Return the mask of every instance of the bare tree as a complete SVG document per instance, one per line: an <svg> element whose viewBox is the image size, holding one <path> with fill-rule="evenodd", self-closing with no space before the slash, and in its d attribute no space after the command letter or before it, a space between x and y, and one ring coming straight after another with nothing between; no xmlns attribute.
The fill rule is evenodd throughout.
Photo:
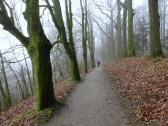
<svg viewBox="0 0 168 126"><path fill-rule="evenodd" d="M50 12L52 19L53 22L55 26L58 30L59 34L59 40L55 43L59 43L63 44L65 50L70 60L71 66L71 77L72 79L77 81L81 80L79 70L76 54L76 51L74 46L73 35L72 29L73 29L72 9L71 4L71 0L65 0L66 18L67 26L68 36L66 33L65 25L63 19L62 12L59 0L54 0L53 3L53 9L49 2L49 0L45 0L47 4L47 6Z"/></svg>
<svg viewBox="0 0 168 126"><path fill-rule="evenodd" d="M12 104L11 96L9 88L9 83L8 82L6 73L4 64L4 60L2 56L1 51L0 52L1 65L1 69L3 76L5 84L5 91L6 97L5 95L6 99L5 98L6 102L6 107L10 107ZM3 92L3 90L0 91Z"/></svg>
<svg viewBox="0 0 168 126"><path fill-rule="evenodd" d="M88 67L87 54L87 37L88 39L87 32L88 32L87 29L88 25L87 27L88 23L88 12L87 3L88 5L87 0L80 0L81 11L82 17L82 41L83 55L84 69L85 73L89 72L88 71Z"/></svg>
<svg viewBox="0 0 168 126"><path fill-rule="evenodd" d="M93 26L93 22L91 18L91 13L89 10L88 19L88 44L90 55L90 59L92 68L96 67L95 66L95 46L94 35Z"/></svg>

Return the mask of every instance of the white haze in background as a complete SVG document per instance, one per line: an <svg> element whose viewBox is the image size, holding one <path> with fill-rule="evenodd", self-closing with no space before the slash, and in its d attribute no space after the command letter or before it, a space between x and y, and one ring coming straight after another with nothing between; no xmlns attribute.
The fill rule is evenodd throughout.
<svg viewBox="0 0 168 126"><path fill-rule="evenodd" d="M3 30L3 28L0 24L0 49L3 53L5 51L12 46L19 45L20 43L18 40L9 33L7 31ZM18 14L18 15L20 18L20 20L23 32L26 36L26 22L24 20L22 13L24 11L24 4L21 4L21 0L17 0L16 11L20 12ZM52 38L50 37L54 34L50 35L53 32L51 31L56 31L53 24L51 23L46 23L50 20L48 15L46 11L46 15L44 15L48 18L46 20L44 16L43 19L45 20L42 20L44 29L48 37L52 39L53 42L54 37ZM80 0L72 0L72 5L74 17L78 18L80 14ZM142 5L145 0L133 0L133 7L136 8L139 6L143 6ZM96 9L92 8L91 7L91 12L94 11L95 15L99 16L100 14L101 16L100 12L94 10ZM106 0L94 0L95 1L98 3L103 4L104 4ZM61 1L61 5L63 12L64 10L64 5L63 0L59 0ZM16 51L18 58L20 54L20 51ZM16 0L10 0L11 2L9 3L12 3L12 1L16 2ZM92 0L88 0L90 1L88 2L94 4L91 2ZM79 17L78 19L78 21L80 21ZM43 3L43 0L40 2ZM22 9L22 12L21 11Z"/></svg>

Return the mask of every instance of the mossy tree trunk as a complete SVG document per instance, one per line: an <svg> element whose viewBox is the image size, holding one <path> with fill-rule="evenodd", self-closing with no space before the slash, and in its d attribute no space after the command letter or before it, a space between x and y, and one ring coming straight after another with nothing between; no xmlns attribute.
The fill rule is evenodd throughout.
<svg viewBox="0 0 168 126"><path fill-rule="evenodd" d="M73 31L72 32L73 28L73 23L72 14L71 1L71 0L68 1L66 0L65 1L66 17L67 21L66 19L68 28L69 40L69 47L71 48L67 48L65 45L64 47L66 47L66 50L67 53L69 57L71 66L71 74L72 80L76 80L79 81L80 79L80 75L79 70L78 63L76 55L75 47L74 46Z"/></svg>
<svg viewBox="0 0 168 126"><path fill-rule="evenodd" d="M39 1L37 0L29 0L29 1L27 4L27 14L29 23L30 31L30 42L28 47L28 51L31 56L34 71L35 81L35 94L37 102L37 108L40 110L44 109L54 104L54 92L52 78L52 71L50 59L50 53L51 47L52 47L50 42L45 35L43 30L41 24L39 16Z"/></svg>
<svg viewBox="0 0 168 126"><path fill-rule="evenodd" d="M52 71L50 59L50 45L46 44L42 45L41 41L41 46L34 48L33 52L33 54L31 49L32 57L32 63L34 67L33 66L34 71L35 81L35 94L37 102L37 108L40 110L44 109L48 107L49 107L54 104L54 92L52 78Z"/></svg>
<svg viewBox="0 0 168 126"><path fill-rule="evenodd" d="M151 43L150 50L150 54L152 58L161 57L163 56L161 45L160 38L160 23L159 19L160 17L158 11L158 0L148 0L149 8L150 24L150 39Z"/></svg>
<svg viewBox="0 0 168 126"><path fill-rule="evenodd" d="M71 70L72 76L71 74L72 80L75 80L80 81L80 76L78 64L77 59L76 57L75 59L76 55L77 54L71 54L69 55L70 59Z"/></svg>
<svg viewBox="0 0 168 126"><path fill-rule="evenodd" d="M2 24L5 30L6 30L16 37L23 45L27 50L29 55L30 55L32 63L34 76L35 80L35 90L36 102L36 106L38 110L42 110L48 107L53 105L55 100L54 96L54 92L52 78L52 72L50 58L50 51L52 47L51 43L50 42L45 35L40 21L39 12L39 0L27 0L26 3L26 11L24 14L26 20L28 24L28 29L29 37L25 37L15 26L14 22L13 22L8 14L5 6L3 2L4 1L0 1L0 9L1 7L0 14L0 24Z"/></svg>
<svg viewBox="0 0 168 126"><path fill-rule="evenodd" d="M132 4L132 0L128 0L127 3L128 7L127 5L128 9L128 56L135 56L136 55L135 48L134 32L133 29L133 20L134 14Z"/></svg>

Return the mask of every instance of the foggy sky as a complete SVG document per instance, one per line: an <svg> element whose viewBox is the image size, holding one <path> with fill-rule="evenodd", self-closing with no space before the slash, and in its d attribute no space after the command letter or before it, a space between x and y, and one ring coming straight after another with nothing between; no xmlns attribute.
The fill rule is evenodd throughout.
<svg viewBox="0 0 168 126"><path fill-rule="evenodd" d="M0 24L0 50L2 50L2 52L8 49L12 45L20 44L16 38L11 35L6 30L5 32ZM77 0L72 0L72 3L74 16L78 15L80 12L80 4L79 2L81 1ZM133 7L135 8L142 5L145 0L133 0ZM97 1L98 3L102 3L103 4L105 0L94 0ZM25 21L22 21L22 26L24 26L25 26ZM62 8L64 11L64 5L61 1ZM25 27L24 27L23 27L24 33L26 29ZM12 0L14 1L16 0ZM24 17L20 17L22 18ZM20 19L22 20L24 19Z"/></svg>

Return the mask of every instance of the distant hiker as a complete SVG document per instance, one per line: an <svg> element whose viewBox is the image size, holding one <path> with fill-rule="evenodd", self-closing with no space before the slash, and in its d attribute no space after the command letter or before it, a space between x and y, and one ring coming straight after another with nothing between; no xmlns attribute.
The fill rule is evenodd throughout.
<svg viewBox="0 0 168 126"><path fill-rule="evenodd" d="M97 64L99 68L100 65L100 61L98 59Z"/></svg>

